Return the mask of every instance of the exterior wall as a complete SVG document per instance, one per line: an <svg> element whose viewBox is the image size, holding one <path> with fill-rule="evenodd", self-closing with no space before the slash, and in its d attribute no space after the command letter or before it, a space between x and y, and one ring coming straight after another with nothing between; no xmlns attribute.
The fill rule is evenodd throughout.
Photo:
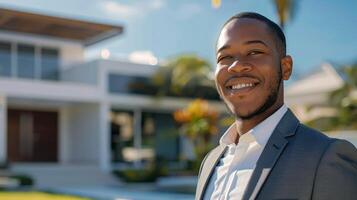
<svg viewBox="0 0 357 200"><path fill-rule="evenodd" d="M36 99L52 100L57 101L80 102L98 102L101 97L100 93L97 88L89 85L82 84L60 83L51 81L23 79L0 78L0 93L6 94L9 97L14 97Z"/></svg>
<svg viewBox="0 0 357 200"><path fill-rule="evenodd" d="M100 112L100 108L99 104L91 104L74 104L68 107L67 123L68 131L67 135L62 140L66 140L65 143L67 143L66 148L68 148L65 153L62 157L64 156L67 161L71 163L78 163L99 164L100 155L99 150L100 145L99 140L100 136L102 132L100 124L100 116L97 114Z"/></svg>
<svg viewBox="0 0 357 200"><path fill-rule="evenodd" d="M0 95L0 163L6 161L7 149L7 144L6 146L7 140L7 119L6 121L7 115L7 106L6 97Z"/></svg>
<svg viewBox="0 0 357 200"><path fill-rule="evenodd" d="M62 68L66 68L66 66L70 66L76 64L85 62L84 61L84 51L83 46L79 43L75 43L73 44L69 44L61 45L60 48L60 56L61 64Z"/></svg>
<svg viewBox="0 0 357 200"><path fill-rule="evenodd" d="M61 80L62 81L64 81L82 83L93 85L98 85L99 80L98 73L98 67L97 62L90 62L88 63L84 63L67 67L60 72Z"/></svg>
<svg viewBox="0 0 357 200"><path fill-rule="evenodd" d="M183 98L164 97L160 98L155 97L140 95L128 95L124 94L122 95L109 95L108 98L109 102L114 106L118 108L122 107L128 109L138 109L136 108L145 109L165 110L174 111L186 107L193 99ZM224 113L229 112L225 106L221 101L209 101L210 106L220 112Z"/></svg>
<svg viewBox="0 0 357 200"><path fill-rule="evenodd" d="M128 75L138 75L147 76L151 75L157 71L158 67L158 66L149 65L133 63L121 61L109 60L97 60L98 65L101 69L105 70L105 73L112 72L121 73L119 74Z"/></svg>
<svg viewBox="0 0 357 200"><path fill-rule="evenodd" d="M107 60L96 60L95 62L98 67L98 77L99 81L98 82L99 86L103 92L107 94L108 88L108 77L110 73L115 73L125 75L134 75L149 76L153 74L154 74L158 67L158 66L139 64L121 61Z"/></svg>

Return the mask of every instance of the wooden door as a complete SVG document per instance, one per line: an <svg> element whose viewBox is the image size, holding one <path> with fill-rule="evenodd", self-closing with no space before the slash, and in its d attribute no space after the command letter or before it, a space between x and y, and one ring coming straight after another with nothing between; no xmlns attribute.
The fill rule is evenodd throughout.
<svg viewBox="0 0 357 200"><path fill-rule="evenodd" d="M58 143L58 116L57 112L25 110L9 109L8 112L8 128L7 147L8 161L13 162L56 162L58 159L57 153Z"/></svg>

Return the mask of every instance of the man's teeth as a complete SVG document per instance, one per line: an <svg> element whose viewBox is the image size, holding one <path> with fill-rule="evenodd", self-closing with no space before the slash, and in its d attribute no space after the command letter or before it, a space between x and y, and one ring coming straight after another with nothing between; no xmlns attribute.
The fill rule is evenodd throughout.
<svg viewBox="0 0 357 200"><path fill-rule="evenodd" d="M230 88L235 89L239 89L247 87L251 87L255 85L252 83L248 83L246 84L240 84L234 85Z"/></svg>

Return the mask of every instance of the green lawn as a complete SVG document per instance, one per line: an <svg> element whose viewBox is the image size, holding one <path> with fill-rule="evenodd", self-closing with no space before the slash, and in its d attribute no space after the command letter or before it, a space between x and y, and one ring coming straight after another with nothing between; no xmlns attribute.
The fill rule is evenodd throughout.
<svg viewBox="0 0 357 200"><path fill-rule="evenodd" d="M57 194L52 194L48 193L31 191L32 192L15 192L5 191L1 191L0 194L0 200L45 200L90 200L87 198L83 198L74 196Z"/></svg>

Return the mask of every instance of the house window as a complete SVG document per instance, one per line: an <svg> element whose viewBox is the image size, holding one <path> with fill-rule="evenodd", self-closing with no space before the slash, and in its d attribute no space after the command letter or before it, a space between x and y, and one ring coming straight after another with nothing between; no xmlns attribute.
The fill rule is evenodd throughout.
<svg viewBox="0 0 357 200"><path fill-rule="evenodd" d="M111 155L113 163L125 163L132 164L139 163L144 164L155 160L168 161L177 161L179 158L179 137L175 125L174 120L171 113L151 112L147 111L143 112L139 110L135 111L112 110L110 115L111 121Z"/></svg>
<svg viewBox="0 0 357 200"><path fill-rule="evenodd" d="M35 78L35 47L30 45L19 44L17 48L18 52L17 56L18 70L18 77L25 78Z"/></svg>
<svg viewBox="0 0 357 200"><path fill-rule="evenodd" d="M144 149L147 154L146 160L154 160L154 159L162 161L177 161L179 158L179 137L172 114L170 113L156 112L146 111L142 113L142 126L141 130L142 144L142 149Z"/></svg>
<svg viewBox="0 0 357 200"><path fill-rule="evenodd" d="M7 77L11 76L11 43L1 42L0 43L0 76L7 76Z"/></svg>
<svg viewBox="0 0 357 200"><path fill-rule="evenodd" d="M125 162L129 163L137 160L135 153L134 144L134 116L133 112L125 111L113 110L110 115L111 121L111 156L112 156L111 160L114 162Z"/></svg>
<svg viewBox="0 0 357 200"><path fill-rule="evenodd" d="M150 77L136 76L132 76L117 74L109 74L108 81L108 88L110 93L129 94L137 94L150 95L154 95L157 93L155 88L150 79Z"/></svg>
<svg viewBox="0 0 357 200"><path fill-rule="evenodd" d="M10 77L15 76L21 78L39 79L52 80L59 80L59 49L37 46L28 44L24 44L12 42L0 41L0 77Z"/></svg>
<svg viewBox="0 0 357 200"><path fill-rule="evenodd" d="M41 79L54 80L58 80L58 76L59 60L58 50L57 49L45 48L41 48L41 57L40 55L41 61Z"/></svg>

